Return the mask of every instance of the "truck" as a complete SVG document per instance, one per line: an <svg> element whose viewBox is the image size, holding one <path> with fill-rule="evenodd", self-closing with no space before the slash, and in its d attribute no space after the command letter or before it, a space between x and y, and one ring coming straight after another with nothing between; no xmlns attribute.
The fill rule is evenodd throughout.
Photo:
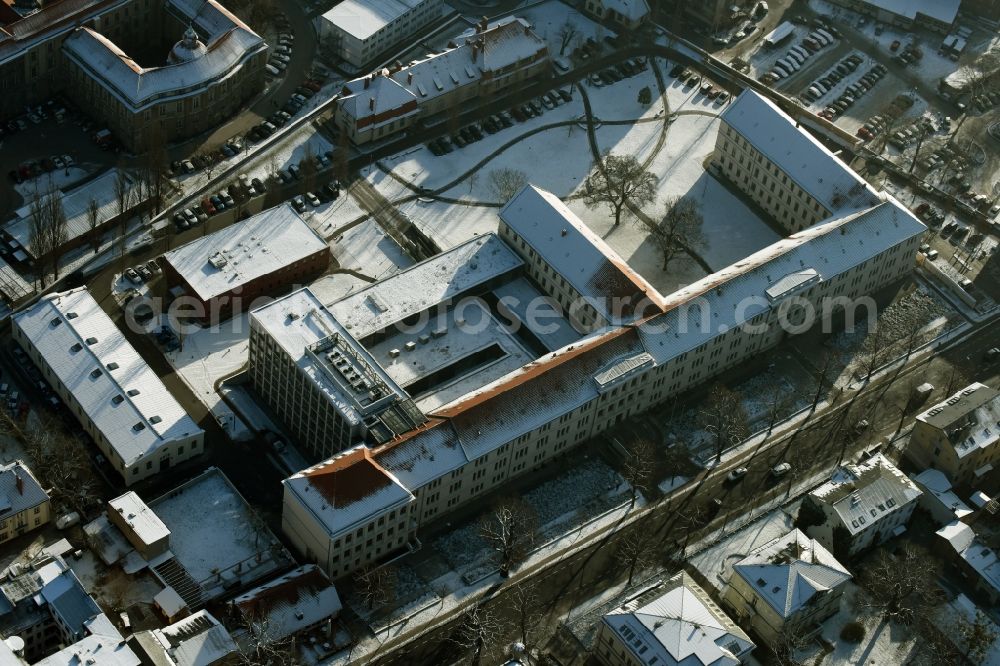
<svg viewBox="0 0 1000 666"><path fill-rule="evenodd" d="M794 31L794 27L791 22L785 21L778 26L764 37L763 41L765 46L769 48L774 48L792 35Z"/></svg>
<svg viewBox="0 0 1000 666"><path fill-rule="evenodd" d="M110 143L114 139L109 129L101 129L94 134L92 138L97 145L102 147L110 145Z"/></svg>

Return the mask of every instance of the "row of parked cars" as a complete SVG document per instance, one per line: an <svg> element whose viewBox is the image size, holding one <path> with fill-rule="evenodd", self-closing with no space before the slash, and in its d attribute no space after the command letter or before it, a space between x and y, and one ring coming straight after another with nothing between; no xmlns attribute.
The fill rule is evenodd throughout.
<svg viewBox="0 0 1000 666"><path fill-rule="evenodd" d="M8 171L8 178L13 182L19 184L25 181L53 171L69 168L75 164L74 159L69 155L58 155L35 161L27 161L22 163L15 168Z"/></svg>
<svg viewBox="0 0 1000 666"><path fill-rule="evenodd" d="M57 409L61 406L61 402L52 390L39 369L31 360L23 349L18 344L12 344L12 354L18 368L28 382L40 393L43 400L50 408ZM25 416L30 406L27 400L21 396L17 390L11 390L7 397L7 407L13 416L18 417Z"/></svg>
<svg viewBox="0 0 1000 666"><path fill-rule="evenodd" d="M125 277L136 286L152 280L155 276L161 274L161 268L153 259L143 264L133 267L127 268L124 272Z"/></svg>
<svg viewBox="0 0 1000 666"><path fill-rule="evenodd" d="M594 87L600 87L611 84L636 75L642 72L646 67L647 63L645 58L641 57L634 57L620 62L590 75L589 80Z"/></svg>
<svg viewBox="0 0 1000 666"><path fill-rule="evenodd" d="M976 95L970 98L970 104L981 112L985 112L995 107L1000 104L1000 91L992 91Z"/></svg>
<svg viewBox="0 0 1000 666"><path fill-rule="evenodd" d="M761 83L770 84L778 80L786 78L798 71L811 56L820 50L833 44L840 36L836 29L831 26L824 28L817 28L798 44L790 47L786 54L775 62L771 70L760 77Z"/></svg>
<svg viewBox="0 0 1000 666"><path fill-rule="evenodd" d="M337 200L340 195L341 184L339 180L335 179L315 192L308 192L304 195L298 195L292 198L292 204L296 211L303 214L307 209L307 204L314 208L319 206L324 203Z"/></svg>
<svg viewBox="0 0 1000 666"><path fill-rule="evenodd" d="M812 102L821 98L831 90L845 77L852 73L862 64L863 60L859 54L851 54L843 59L836 65L832 67L822 76L813 81L807 89L800 95L805 102Z"/></svg>
<svg viewBox="0 0 1000 666"><path fill-rule="evenodd" d="M290 33L285 32L278 35L277 44L271 47L272 52L265 69L271 76L276 77L280 75L286 70L291 58L294 36Z"/></svg>
<svg viewBox="0 0 1000 666"><path fill-rule="evenodd" d="M886 67L880 63L875 65L857 81L846 88L840 97L820 112L819 116L832 120L838 117L850 108L880 81L887 73Z"/></svg>
<svg viewBox="0 0 1000 666"><path fill-rule="evenodd" d="M248 132L247 137L250 141L259 142L271 136L291 121L292 117L300 111L308 99L312 98L321 88L320 82L312 79L307 79L295 91L285 103L280 110L273 113L264 121L255 126Z"/></svg>
<svg viewBox="0 0 1000 666"><path fill-rule="evenodd" d="M726 102L730 97L729 93L707 79L703 81L700 75L679 64L673 67L669 72L669 76L676 79L686 87L700 86L699 91L702 95L709 99L715 100L715 104L721 104Z"/></svg>

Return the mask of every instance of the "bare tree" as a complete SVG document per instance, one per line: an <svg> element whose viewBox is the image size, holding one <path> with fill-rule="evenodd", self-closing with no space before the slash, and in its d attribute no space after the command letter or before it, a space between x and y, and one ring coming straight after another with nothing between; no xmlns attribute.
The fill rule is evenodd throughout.
<svg viewBox="0 0 1000 666"><path fill-rule="evenodd" d="M307 192L313 192L316 186L318 175L317 165L315 152L312 145L307 143L305 147L302 159L300 161L299 166L304 187Z"/></svg>
<svg viewBox="0 0 1000 666"><path fill-rule="evenodd" d="M630 526L618 539L618 548L614 554L619 564L627 569L628 573L627 585L631 586L636 572L645 568L654 562L657 549L657 545L652 532L641 525Z"/></svg>
<svg viewBox="0 0 1000 666"><path fill-rule="evenodd" d="M100 207L96 199L91 198L88 202L86 213L89 232L89 238L95 254L98 252L100 245L100 237L98 230L101 224L100 215Z"/></svg>
<svg viewBox="0 0 1000 666"><path fill-rule="evenodd" d="M560 56L565 55L565 51L571 44L577 34L577 26L568 18L560 28L557 34L560 41L560 49L559 54Z"/></svg>
<svg viewBox="0 0 1000 666"><path fill-rule="evenodd" d="M823 396L829 382L829 376L832 369L835 358L832 353L827 352L822 354L822 362L816 374L816 391L814 395L810 411L814 412Z"/></svg>
<svg viewBox="0 0 1000 666"><path fill-rule="evenodd" d="M781 666L801 666L802 662L795 658L795 653L806 646L808 642L804 633L798 625L788 621L777 634L770 646L776 662Z"/></svg>
<svg viewBox="0 0 1000 666"><path fill-rule="evenodd" d="M984 613L977 607L971 620L965 616L959 615L953 617L951 632L958 647L969 664L976 666L986 663L986 659L998 637L996 625L989 616Z"/></svg>
<svg viewBox="0 0 1000 666"><path fill-rule="evenodd" d="M708 395L704 408L699 415L702 426L711 435L717 463L721 459L722 453L728 448L741 442L748 435L748 420L740 396L721 383L716 383L709 390Z"/></svg>
<svg viewBox="0 0 1000 666"><path fill-rule="evenodd" d="M539 609L540 603L533 585L527 582L523 582L511 590L508 595L513 612L517 619L517 626L520 640L523 645L529 645L529 638L536 627L536 622L540 619L542 614Z"/></svg>
<svg viewBox="0 0 1000 666"><path fill-rule="evenodd" d="M237 643L239 647L238 656L240 663L252 666L263 664L274 666L290 666L299 663L296 657L294 639L290 636L281 636L277 630L272 626L268 617L257 617L253 615L245 615L241 610L236 611L239 628L243 630L242 635L237 634L238 638Z"/></svg>
<svg viewBox="0 0 1000 666"><path fill-rule="evenodd" d="M482 661L484 651L496 645L501 636L501 626L499 620L492 610L483 605L471 607L464 612L454 632L448 640L466 651L472 650L470 662L471 666L478 666Z"/></svg>
<svg viewBox="0 0 1000 666"><path fill-rule="evenodd" d="M362 601L369 610L391 603L395 597L397 578L397 572L393 567L387 566L374 567L366 566L356 574L355 579L356 590Z"/></svg>
<svg viewBox="0 0 1000 666"><path fill-rule="evenodd" d="M782 417L792 402L787 389L783 386L776 384L770 386L767 390L766 396L767 424L766 433L765 437L770 437L773 432L775 426Z"/></svg>
<svg viewBox="0 0 1000 666"><path fill-rule="evenodd" d="M537 516L533 508L525 501L517 497L510 497L500 501L494 509L480 521L480 532L482 537L496 554L500 573L504 576L509 575L511 569L525 557L534 541L537 530Z"/></svg>
<svg viewBox="0 0 1000 666"><path fill-rule="evenodd" d="M640 208L651 202L655 196L656 176L643 168L641 164L632 155L606 155L586 179L584 201L589 207L608 206L615 215L615 227L620 224L622 211L629 205Z"/></svg>
<svg viewBox="0 0 1000 666"><path fill-rule="evenodd" d="M648 491L654 480L654 476L656 457L656 450L652 443L645 439L637 439L628 447L625 460L622 465L622 477L631 485L631 504L633 507L639 492Z"/></svg>
<svg viewBox="0 0 1000 666"><path fill-rule="evenodd" d="M529 181L526 173L516 169L508 168L492 169L489 174L489 183L490 189L500 204L505 204L511 200Z"/></svg>
<svg viewBox="0 0 1000 666"><path fill-rule="evenodd" d="M163 129L159 122L155 122L149 134L147 149L143 156L144 162L142 173L142 180L146 188L147 197L152 199L153 213L158 213L161 209L169 161Z"/></svg>
<svg viewBox="0 0 1000 666"><path fill-rule="evenodd" d="M662 256L663 263L661 270L666 271L671 261L681 253L692 253L706 244L703 228L703 218L699 205L694 199L683 197L671 197L666 204L665 216L650 230L650 237Z"/></svg>
<svg viewBox="0 0 1000 666"><path fill-rule="evenodd" d="M865 381L869 381L876 370L881 366L885 359L890 341L884 327L875 322L873 328L863 340L859 354L860 365Z"/></svg>
<svg viewBox="0 0 1000 666"><path fill-rule="evenodd" d="M913 544L902 545L900 556L894 556L884 549L878 553L873 564L863 570L861 580L870 597L869 606L880 609L884 623L893 620L909 625L927 616L942 601L942 592L935 582L939 567L928 553Z"/></svg>
<svg viewBox="0 0 1000 666"><path fill-rule="evenodd" d="M29 244L35 257L39 260L40 283L44 286L47 267L51 264L55 280L59 279L59 261L63 246L67 239L67 223L61 197L51 182L43 195L36 194L29 208Z"/></svg>

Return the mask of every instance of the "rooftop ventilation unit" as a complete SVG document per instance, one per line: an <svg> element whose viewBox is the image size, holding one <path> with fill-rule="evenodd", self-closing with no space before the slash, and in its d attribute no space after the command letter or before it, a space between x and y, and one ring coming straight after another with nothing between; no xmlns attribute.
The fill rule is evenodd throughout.
<svg viewBox="0 0 1000 666"><path fill-rule="evenodd" d="M404 344L406 351L411 351L415 350L416 346L416 342L410 341Z"/></svg>
<svg viewBox="0 0 1000 666"><path fill-rule="evenodd" d="M395 358L399 357L401 353L399 349L393 349L389 350L388 354L390 358Z"/></svg>

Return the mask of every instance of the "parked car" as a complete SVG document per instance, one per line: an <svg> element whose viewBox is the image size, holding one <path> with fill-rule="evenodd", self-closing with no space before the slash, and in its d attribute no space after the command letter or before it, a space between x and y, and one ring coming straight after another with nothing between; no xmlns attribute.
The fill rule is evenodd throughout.
<svg viewBox="0 0 1000 666"><path fill-rule="evenodd" d="M296 211L303 214L306 210L306 204L304 199L302 195L298 195L292 198L292 204Z"/></svg>
<svg viewBox="0 0 1000 666"><path fill-rule="evenodd" d="M748 471L747 467L737 467L729 472L726 478L727 482L736 482L740 480L747 475Z"/></svg>
<svg viewBox="0 0 1000 666"><path fill-rule="evenodd" d="M320 199L318 198L316 194L312 192L307 192L305 197L309 204L314 207L318 207L321 203Z"/></svg>
<svg viewBox="0 0 1000 666"><path fill-rule="evenodd" d="M770 469L770 473L772 477L778 479L783 477L790 472L792 468L790 464L786 462L776 465Z"/></svg>

